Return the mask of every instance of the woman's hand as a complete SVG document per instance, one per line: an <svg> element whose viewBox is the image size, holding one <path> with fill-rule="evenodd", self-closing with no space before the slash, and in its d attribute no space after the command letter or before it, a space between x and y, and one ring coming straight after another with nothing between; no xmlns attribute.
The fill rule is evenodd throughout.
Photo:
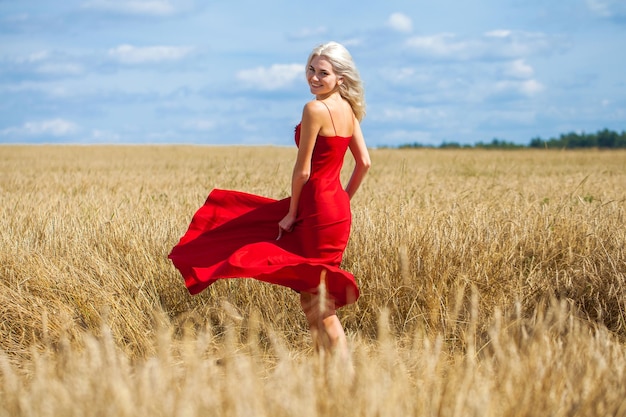
<svg viewBox="0 0 626 417"><path fill-rule="evenodd" d="M276 240L278 240L282 237L283 233L292 231L296 220L296 216L290 213L288 213L278 224L278 229L279 227L278 234Z"/></svg>

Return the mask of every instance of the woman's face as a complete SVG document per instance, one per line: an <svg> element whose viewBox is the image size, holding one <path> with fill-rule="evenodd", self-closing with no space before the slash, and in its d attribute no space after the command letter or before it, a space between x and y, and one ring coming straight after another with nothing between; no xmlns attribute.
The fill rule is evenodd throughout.
<svg viewBox="0 0 626 417"><path fill-rule="evenodd" d="M308 70L307 68L307 78L310 88L311 93L319 97L327 95L333 92L337 86L339 78L335 73L330 62L325 57L317 56L311 60Z"/></svg>

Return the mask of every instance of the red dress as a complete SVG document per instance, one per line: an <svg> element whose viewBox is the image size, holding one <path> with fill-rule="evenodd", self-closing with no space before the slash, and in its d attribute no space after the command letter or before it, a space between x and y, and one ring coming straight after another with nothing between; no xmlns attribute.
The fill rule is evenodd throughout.
<svg viewBox="0 0 626 417"><path fill-rule="evenodd" d="M351 223L350 199L340 183L340 172L351 137L332 137L318 136L312 155L311 174L300 195L297 219L292 231L284 234L280 240L276 240L278 233L278 223L289 211L290 198L278 200L236 191L215 189L211 192L203 206L196 212L187 231L168 256L185 279L185 284L191 294L197 294L217 280L225 278L251 278L288 287L300 292L316 292L319 285L321 273L325 269L327 293L335 300L336 308L355 302L360 294L353 275L339 267L348 241ZM299 146L300 129L299 124L294 137Z"/></svg>

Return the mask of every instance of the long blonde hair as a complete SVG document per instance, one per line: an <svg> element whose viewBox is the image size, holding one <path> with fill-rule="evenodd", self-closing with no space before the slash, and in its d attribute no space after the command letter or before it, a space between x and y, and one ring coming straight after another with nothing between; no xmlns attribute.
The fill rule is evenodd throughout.
<svg viewBox="0 0 626 417"><path fill-rule="evenodd" d="M320 45L313 49L308 59L306 68L308 69L314 57L322 56L328 60L332 66L335 73L344 79L339 87L339 91L342 97L348 101L356 118L360 121L365 117L366 109L363 84L361 80L360 75L348 50L342 45L333 41Z"/></svg>

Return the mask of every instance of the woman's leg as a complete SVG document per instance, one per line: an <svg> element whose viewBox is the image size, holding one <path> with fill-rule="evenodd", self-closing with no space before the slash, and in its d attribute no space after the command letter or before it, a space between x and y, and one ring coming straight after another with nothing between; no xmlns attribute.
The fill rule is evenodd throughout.
<svg viewBox="0 0 626 417"><path fill-rule="evenodd" d="M301 295L301 305L307 319L315 347L319 350L331 351L339 353L345 360L349 359L349 353L346 336L342 326L336 314L334 302L330 299L323 299L317 294L307 293L303 292Z"/></svg>

